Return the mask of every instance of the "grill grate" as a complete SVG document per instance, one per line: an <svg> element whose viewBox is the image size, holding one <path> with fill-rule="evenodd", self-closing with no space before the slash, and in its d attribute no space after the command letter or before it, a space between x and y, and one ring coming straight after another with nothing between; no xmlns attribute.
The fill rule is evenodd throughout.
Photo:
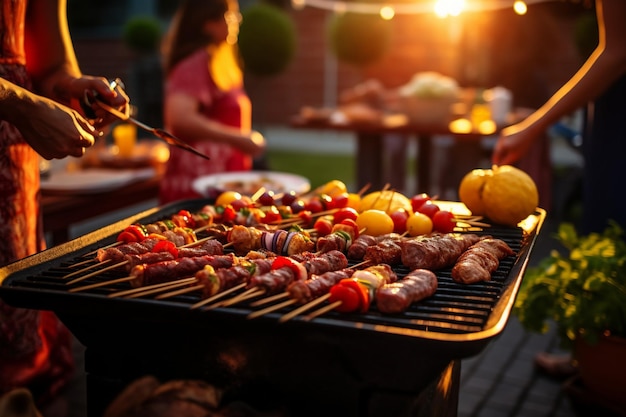
<svg viewBox="0 0 626 417"><path fill-rule="evenodd" d="M121 271L109 270L88 260L95 258L95 249L111 244L117 232L132 222L148 223L165 218L183 208L193 211L208 203L199 199L175 204L119 222L116 227L87 235L79 242L71 242L56 248L53 256L36 255L3 271L6 278L0 288L0 295L10 303L22 307L76 312L87 305L106 309L112 303L135 316L157 319L174 310L179 314L210 319L228 316L236 320L253 320L278 322L278 319L299 306L288 306L254 319L247 319L248 314L265 307L251 307L252 299L227 307L199 311L189 308L201 300L199 291L179 295L163 300L156 300L153 295L137 298L109 298L110 294L131 288L127 281L73 293L69 291L67 275L91 266L95 266L74 278L89 273L95 274L74 286L79 286L117 279L126 275ZM469 285L458 284L451 279L451 269L436 271L440 286L434 296L413 305L403 314L385 315L378 312L374 304L366 314L344 314L331 311L310 321L306 321L306 313L291 319L295 323L345 327L361 330L382 331L416 337L451 341L488 338L498 333L504 326L524 271L533 244L545 214L539 211L532 230L494 226L482 231L471 231L477 234L486 234L504 240L517 254L502 260L491 281ZM405 267L394 267L399 279L409 272Z"/></svg>

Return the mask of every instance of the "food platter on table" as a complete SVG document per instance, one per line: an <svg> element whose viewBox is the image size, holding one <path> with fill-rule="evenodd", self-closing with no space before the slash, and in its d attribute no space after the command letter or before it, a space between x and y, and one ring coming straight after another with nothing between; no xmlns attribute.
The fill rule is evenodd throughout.
<svg viewBox="0 0 626 417"><path fill-rule="evenodd" d="M193 189L204 197L210 197L214 195L216 191L236 191L243 195L252 195L261 188L278 193L282 193L294 191L298 194L307 193L310 189L310 182L304 177L294 174L282 172L270 171L235 171L208 175L197 178L193 183Z"/></svg>

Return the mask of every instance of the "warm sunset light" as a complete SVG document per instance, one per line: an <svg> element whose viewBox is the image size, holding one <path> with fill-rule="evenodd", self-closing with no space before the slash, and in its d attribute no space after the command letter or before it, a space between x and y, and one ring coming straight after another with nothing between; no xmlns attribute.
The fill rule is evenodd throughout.
<svg viewBox="0 0 626 417"><path fill-rule="evenodd" d="M454 120L449 124L449 128L452 133L462 134L465 133L470 133L472 130L472 124L468 119L464 118Z"/></svg>
<svg viewBox="0 0 626 417"><path fill-rule="evenodd" d="M464 0L437 0L434 9L435 13L438 17L457 16L464 10L465 2Z"/></svg>

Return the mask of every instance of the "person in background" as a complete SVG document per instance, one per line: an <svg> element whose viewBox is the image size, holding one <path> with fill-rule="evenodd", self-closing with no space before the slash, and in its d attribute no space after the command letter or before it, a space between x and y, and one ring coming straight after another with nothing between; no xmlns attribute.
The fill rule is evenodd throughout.
<svg viewBox="0 0 626 417"><path fill-rule="evenodd" d="M192 188L193 180L203 175L229 171L252 170L253 158L263 155L266 145L265 137L251 128L251 103L243 88L243 74L235 50L241 17L235 0L186 0L181 3L165 39L164 60L165 83L164 96L164 123L168 130L210 157L212 160L205 160L183 150L172 148L160 191L160 202L165 203L181 199L201 197Z"/></svg>
<svg viewBox="0 0 626 417"><path fill-rule="evenodd" d="M93 144L101 129L114 120L96 108L96 118L91 122L83 116L80 104L86 96L96 93L111 105L120 109L126 109L128 98L125 94L112 90L105 78L82 75L79 68L67 26L65 0L3 0L0 17L0 267L45 249L39 202L39 158L51 159L72 156L80 157ZM71 348L71 335L53 313L13 308L0 300L0 395L16 389L28 388L39 404L54 398L72 377L73 363Z"/></svg>
<svg viewBox="0 0 626 417"><path fill-rule="evenodd" d="M580 227L581 234L603 231L607 227L609 219L615 220L626 231L626 194L622 193L623 179L626 174L626 126L625 122L626 108L626 24L626 2L622 0L596 0L595 4L598 27L598 45L574 76L566 83L541 107L520 123L504 129L495 146L491 162L501 165L514 163L527 153L534 143L552 125L564 117L592 102L588 108L588 125L583 138L582 151L584 159L583 198L583 215ZM566 359L553 357L541 352L535 359L539 367L553 374L562 374L571 368Z"/></svg>

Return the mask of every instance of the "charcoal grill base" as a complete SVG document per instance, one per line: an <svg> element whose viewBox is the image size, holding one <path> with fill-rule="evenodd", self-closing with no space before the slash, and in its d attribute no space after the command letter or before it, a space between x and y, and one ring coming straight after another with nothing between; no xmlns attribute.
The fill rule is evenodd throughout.
<svg viewBox="0 0 626 417"><path fill-rule="evenodd" d="M163 381L174 379L200 379L225 389L233 399L246 402L259 410L288 409L289 415L299 417L336 415L344 417L455 416L458 388L459 361L450 361L448 356L417 348L413 343L382 336L376 340L359 338L357 334L330 335L309 330L301 331L260 326L232 327L230 331L195 324L135 322L129 325L119 321L100 320L96 317L61 315L63 321L86 346L85 358L89 417L101 416L105 408L125 386L141 376L152 375ZM266 337L269 330L273 337Z"/></svg>

